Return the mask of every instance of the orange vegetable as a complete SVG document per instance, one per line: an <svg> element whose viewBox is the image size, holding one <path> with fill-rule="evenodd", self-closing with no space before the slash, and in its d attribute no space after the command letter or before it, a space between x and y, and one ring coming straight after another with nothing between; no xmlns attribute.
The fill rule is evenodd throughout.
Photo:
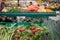
<svg viewBox="0 0 60 40"><path fill-rule="evenodd" d="M46 9L46 12L54 12L54 11L50 9Z"/></svg>

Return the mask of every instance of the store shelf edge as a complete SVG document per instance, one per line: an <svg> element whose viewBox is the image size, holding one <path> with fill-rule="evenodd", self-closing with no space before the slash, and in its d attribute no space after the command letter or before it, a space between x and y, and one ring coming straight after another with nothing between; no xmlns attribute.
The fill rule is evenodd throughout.
<svg viewBox="0 0 60 40"><path fill-rule="evenodd" d="M40 12L0 12L0 16L4 16L13 17L20 16L31 17L36 17L34 18L39 17L47 17L52 16L56 16L56 12L51 13L43 12L38 13Z"/></svg>

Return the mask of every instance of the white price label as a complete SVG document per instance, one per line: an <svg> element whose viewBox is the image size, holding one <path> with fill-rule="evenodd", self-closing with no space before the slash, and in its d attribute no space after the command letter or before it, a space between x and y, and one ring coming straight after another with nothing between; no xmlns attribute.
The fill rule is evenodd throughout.
<svg viewBox="0 0 60 40"><path fill-rule="evenodd" d="M19 22L25 19L25 16L17 16L17 21Z"/></svg>
<svg viewBox="0 0 60 40"><path fill-rule="evenodd" d="M60 14L60 11L56 11L56 14Z"/></svg>

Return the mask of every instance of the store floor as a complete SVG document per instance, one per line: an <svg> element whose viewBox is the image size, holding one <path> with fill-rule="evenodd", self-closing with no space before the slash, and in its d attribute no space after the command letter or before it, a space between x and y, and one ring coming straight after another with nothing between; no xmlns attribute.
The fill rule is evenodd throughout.
<svg viewBox="0 0 60 40"><path fill-rule="evenodd" d="M47 40L60 40L60 21L56 21L52 20L48 19L50 20L44 20L44 25L47 26L47 27L51 33L51 38Z"/></svg>

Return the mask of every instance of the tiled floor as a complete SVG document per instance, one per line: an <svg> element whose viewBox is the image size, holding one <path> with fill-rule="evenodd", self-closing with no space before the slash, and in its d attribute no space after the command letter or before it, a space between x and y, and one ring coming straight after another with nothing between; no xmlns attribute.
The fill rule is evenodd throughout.
<svg viewBox="0 0 60 40"><path fill-rule="evenodd" d="M60 40L60 21L55 21L48 19L50 20L44 20L44 25L47 26L47 27L51 33L51 40Z"/></svg>

